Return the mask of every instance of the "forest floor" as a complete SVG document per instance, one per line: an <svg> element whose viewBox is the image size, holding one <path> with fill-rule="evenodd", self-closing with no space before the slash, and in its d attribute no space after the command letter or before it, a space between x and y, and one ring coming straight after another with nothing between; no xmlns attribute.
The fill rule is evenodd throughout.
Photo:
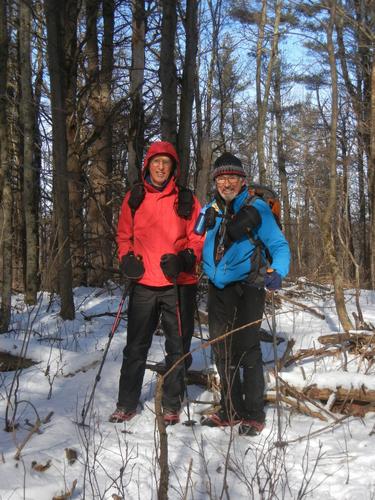
<svg viewBox="0 0 375 500"><path fill-rule="evenodd" d="M309 498L369 500L375 498L375 434L370 434L375 427L375 367L373 363L373 325L375 321L375 292L362 290L359 297L365 328L342 338L331 289L302 281L298 284L289 283L279 295L275 314L277 336L283 339L277 346L279 391L276 399L274 349L269 337L272 330L272 312L269 306L262 325L265 331L262 347L266 384L266 428L258 437L240 437L237 426L224 429L203 427L199 423L201 417L219 398L214 386L188 385L190 417L197 422L193 427L182 425L187 419L186 401L181 423L167 428L169 475L168 498L173 499L294 499ZM159 436L155 422L154 396L157 377L155 370L146 370L137 416L126 424L110 424L107 419L116 406L119 375L126 336L126 313L113 338L92 405L86 419L87 427L76 425L82 421L82 410L91 393L122 293L118 286L111 284L106 288L98 289L81 287L74 290L76 320L64 322L59 316L58 298L40 292L37 306L26 306L21 295L13 295L11 332L0 336L0 352L24 356L37 363L19 370L14 364L0 373L0 500L103 499L156 499L159 479ZM192 370L212 374L215 370L209 347L203 350L198 324L192 346L194 350ZM149 354L149 365L164 361L164 336L155 335ZM358 315L354 290L346 290L347 309ZM208 337L207 326L202 324L203 338ZM199 305L204 310L204 296Z"/></svg>

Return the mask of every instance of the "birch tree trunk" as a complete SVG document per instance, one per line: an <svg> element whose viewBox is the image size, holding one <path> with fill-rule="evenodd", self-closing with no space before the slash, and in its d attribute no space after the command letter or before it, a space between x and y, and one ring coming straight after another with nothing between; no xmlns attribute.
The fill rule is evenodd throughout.
<svg viewBox="0 0 375 500"><path fill-rule="evenodd" d="M130 72L130 89L131 107L129 120L128 161L128 181L131 186L141 178L141 174L144 140L144 117L143 94L143 87L145 60L145 32L146 24L144 0L133 0L132 7L132 66Z"/></svg>

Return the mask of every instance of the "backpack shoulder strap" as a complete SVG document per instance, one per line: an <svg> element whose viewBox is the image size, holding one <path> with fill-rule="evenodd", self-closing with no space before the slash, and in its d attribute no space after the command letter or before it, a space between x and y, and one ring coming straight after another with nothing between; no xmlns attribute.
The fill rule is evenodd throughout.
<svg viewBox="0 0 375 500"><path fill-rule="evenodd" d="M145 187L143 183L144 182L138 182L133 185L130 194L128 201L128 204L131 210L133 218L134 218L135 213L143 201L145 196Z"/></svg>
<svg viewBox="0 0 375 500"><path fill-rule="evenodd" d="M194 203L194 198L192 190L184 186L176 184L178 191L176 209L178 216L184 219L191 219L193 211Z"/></svg>

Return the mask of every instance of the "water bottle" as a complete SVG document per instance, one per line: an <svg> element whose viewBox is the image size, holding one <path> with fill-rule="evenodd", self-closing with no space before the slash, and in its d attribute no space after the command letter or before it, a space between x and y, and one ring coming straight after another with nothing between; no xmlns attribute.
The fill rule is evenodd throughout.
<svg viewBox="0 0 375 500"><path fill-rule="evenodd" d="M199 235L203 235L206 229L205 218L205 213L207 209L207 207L203 207L201 211L195 224L194 231L195 234Z"/></svg>

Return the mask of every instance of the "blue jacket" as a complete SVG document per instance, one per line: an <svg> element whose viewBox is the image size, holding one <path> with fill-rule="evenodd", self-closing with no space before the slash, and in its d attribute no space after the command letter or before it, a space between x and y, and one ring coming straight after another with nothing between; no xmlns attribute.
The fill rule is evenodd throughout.
<svg viewBox="0 0 375 500"><path fill-rule="evenodd" d="M220 289L233 282L244 281L249 277L251 266L251 257L256 250L256 246L247 235L229 245L219 263L215 264L215 239L221 225L225 220L221 217L216 217L215 227L207 231L203 249L203 270L213 284ZM283 278L288 274L290 262L290 251L288 243L276 222L273 214L268 204L259 198L255 198L251 203L259 212L262 222L253 232L254 240L259 240L262 244L262 260L265 267L267 264L264 247L266 246L272 258L272 268ZM232 202L232 207L235 214L240 208L249 202L248 189L243 189ZM217 205L215 199L202 210L212 206L221 214L223 213Z"/></svg>

